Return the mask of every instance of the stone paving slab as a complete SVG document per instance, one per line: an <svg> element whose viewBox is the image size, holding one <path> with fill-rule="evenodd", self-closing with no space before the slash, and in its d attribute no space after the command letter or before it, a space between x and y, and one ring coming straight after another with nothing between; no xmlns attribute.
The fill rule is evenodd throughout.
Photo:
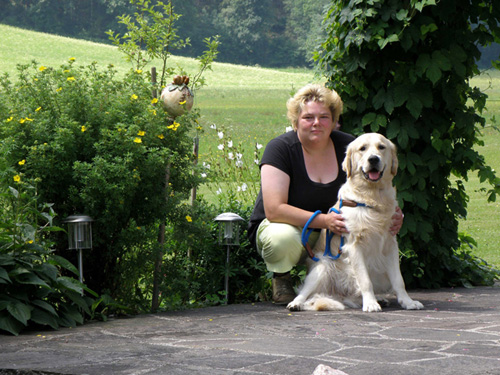
<svg viewBox="0 0 500 375"><path fill-rule="evenodd" d="M212 374L216 375L243 374L312 374L320 363L350 375L399 374L469 374L500 374L500 284L494 287L442 289L438 290L410 291L410 295L424 304L426 309L418 311L402 311L394 301L380 313L364 313L358 309L339 312L289 312L283 306L261 303L223 306L176 312L143 315L132 318L92 323L70 329L26 333L17 337L0 335L0 375L46 374L50 373L82 375L121 374Z"/></svg>

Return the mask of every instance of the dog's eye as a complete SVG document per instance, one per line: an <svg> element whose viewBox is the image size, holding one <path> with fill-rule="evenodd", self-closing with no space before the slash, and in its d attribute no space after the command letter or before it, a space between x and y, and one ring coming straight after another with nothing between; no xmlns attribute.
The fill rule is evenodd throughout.
<svg viewBox="0 0 500 375"><path fill-rule="evenodd" d="M366 150L366 146L362 146L359 150L361 151L365 151Z"/></svg>
<svg viewBox="0 0 500 375"><path fill-rule="evenodd" d="M379 145L378 149L379 147L379 150L383 150L387 148L386 147L385 145Z"/></svg>

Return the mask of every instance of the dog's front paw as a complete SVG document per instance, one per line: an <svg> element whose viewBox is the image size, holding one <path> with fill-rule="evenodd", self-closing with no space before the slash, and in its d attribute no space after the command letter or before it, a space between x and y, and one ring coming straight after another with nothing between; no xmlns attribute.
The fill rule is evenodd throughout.
<svg viewBox="0 0 500 375"><path fill-rule="evenodd" d="M410 310L419 310L424 308L423 304L421 302L414 300L409 299L411 300L407 301L401 302L401 306L405 309Z"/></svg>
<svg viewBox="0 0 500 375"><path fill-rule="evenodd" d="M287 306L287 309L290 311L301 311L301 304L299 303L295 303L295 301L291 301Z"/></svg>
<svg viewBox="0 0 500 375"><path fill-rule="evenodd" d="M382 309L380 305L375 301L371 301L369 302L363 302L363 311L366 312L378 312L382 311Z"/></svg>

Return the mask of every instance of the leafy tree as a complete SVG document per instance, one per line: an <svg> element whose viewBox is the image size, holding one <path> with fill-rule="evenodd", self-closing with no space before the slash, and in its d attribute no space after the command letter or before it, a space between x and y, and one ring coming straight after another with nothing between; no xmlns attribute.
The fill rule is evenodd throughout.
<svg viewBox="0 0 500 375"><path fill-rule="evenodd" d="M309 61L313 60L314 51L316 51L320 43L326 39L326 35L322 26L322 22L325 16L324 13L331 0L283 0L284 6L287 16L286 28L289 37L297 41L297 46L294 54L302 57Z"/></svg>
<svg viewBox="0 0 500 375"><path fill-rule="evenodd" d="M319 66L327 77L329 86L337 90L345 102L344 129L357 134L370 131L382 133L397 144L399 150L400 170L396 180L400 205L406 214L401 234L402 266L407 283L412 286L433 287L448 285L491 284L494 276L482 262L470 255L465 238L458 233L458 219L467 215L468 198L463 183L470 171L476 171L481 181L489 183L488 200L493 202L500 191L500 180L473 146L482 144L480 132L487 122L481 115L486 103L486 95L477 88L470 86L470 78L480 73L475 62L481 57L477 45L487 45L500 39L500 9L493 1L445 0L409 0L402 2L398 0L333 0L326 19L327 38L317 56Z"/></svg>

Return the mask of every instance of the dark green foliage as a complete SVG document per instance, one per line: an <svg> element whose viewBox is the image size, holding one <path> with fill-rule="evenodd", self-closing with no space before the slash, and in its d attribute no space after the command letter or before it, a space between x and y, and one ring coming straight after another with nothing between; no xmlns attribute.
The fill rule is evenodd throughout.
<svg viewBox="0 0 500 375"><path fill-rule="evenodd" d="M458 217L465 217L468 198L461 180L467 180L469 171L477 171L481 180L489 183L488 200L493 202L500 191L500 180L473 147L482 143L478 138L480 129L486 124L481 114L486 102L486 95L477 88L469 87L469 79L479 73L475 62L480 56L477 44L487 45L500 37L500 8L493 5L493 1L473 2L462 0L422 1L373 0L369 1L333 1L326 24L329 35L318 55L320 68L325 72L330 86L338 91L345 103L344 130L357 134L370 131L382 133L395 142L399 150L399 173L396 180L400 205L405 213L405 220L400 237L400 247L403 253L402 267L407 283L411 286L434 287L442 285L492 284L494 275L465 251L458 233Z"/></svg>
<svg viewBox="0 0 500 375"><path fill-rule="evenodd" d="M49 233L61 229L52 225L54 214L51 205L40 204L34 194L34 189L16 177L15 188L2 189L0 201L3 210L0 228L0 332L8 332L15 335L28 327L38 326L54 328L75 326L83 323L85 315L91 317L93 299L81 295L84 290L98 297L75 278L62 275L64 270L75 276L79 273L72 264L62 257L55 255L47 238ZM7 186L4 178L2 186Z"/></svg>

